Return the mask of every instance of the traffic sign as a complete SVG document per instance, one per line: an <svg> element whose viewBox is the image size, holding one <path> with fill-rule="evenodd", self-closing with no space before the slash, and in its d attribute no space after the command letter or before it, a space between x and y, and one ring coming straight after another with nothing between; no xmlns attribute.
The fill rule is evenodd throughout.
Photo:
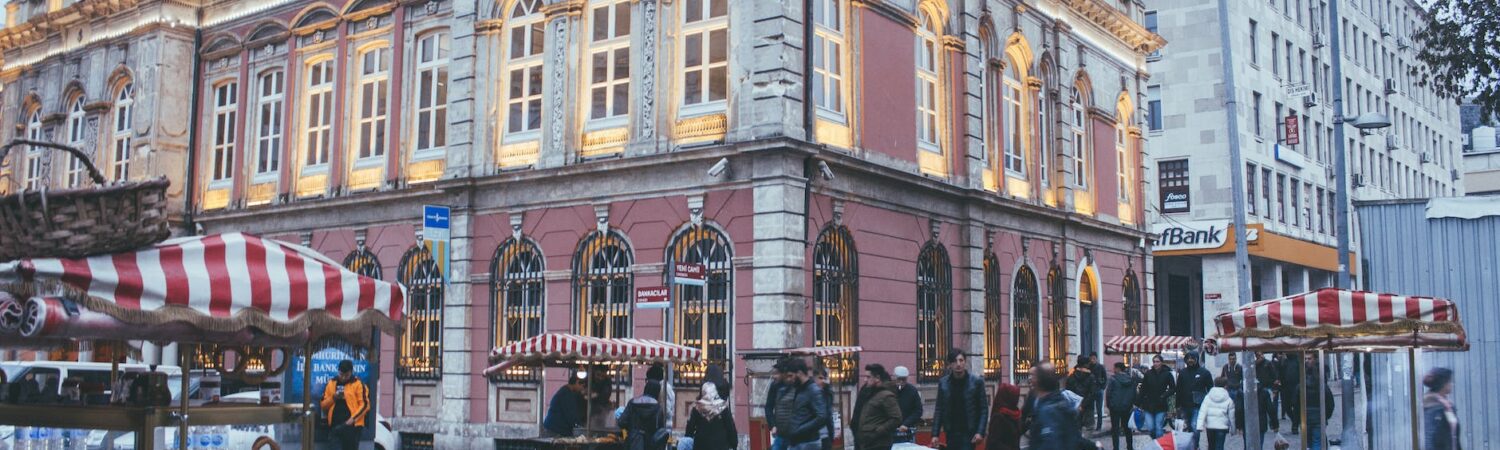
<svg viewBox="0 0 1500 450"><path fill-rule="evenodd" d="M669 307L669 288L660 286L652 287L637 287L635 292L636 306L639 309L665 309Z"/></svg>
<svg viewBox="0 0 1500 450"><path fill-rule="evenodd" d="M423 205L423 238L428 240L441 241L445 241L449 240L450 234L451 211L449 207L436 205Z"/></svg>
<svg viewBox="0 0 1500 450"><path fill-rule="evenodd" d="M704 264L684 263L673 263L673 269L672 280L674 284L697 286L706 286L706 273Z"/></svg>

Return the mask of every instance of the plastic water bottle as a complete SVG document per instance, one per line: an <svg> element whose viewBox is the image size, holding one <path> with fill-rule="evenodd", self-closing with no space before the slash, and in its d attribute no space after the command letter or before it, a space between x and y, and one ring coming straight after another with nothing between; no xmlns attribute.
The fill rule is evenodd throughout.
<svg viewBox="0 0 1500 450"><path fill-rule="evenodd" d="M227 448L227 438L228 426L217 426L213 428L213 433L207 450L223 450Z"/></svg>

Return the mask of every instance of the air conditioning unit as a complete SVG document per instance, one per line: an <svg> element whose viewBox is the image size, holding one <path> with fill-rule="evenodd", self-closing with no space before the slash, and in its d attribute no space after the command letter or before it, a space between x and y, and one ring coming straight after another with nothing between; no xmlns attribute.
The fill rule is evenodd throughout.
<svg viewBox="0 0 1500 450"><path fill-rule="evenodd" d="M1395 79L1388 78L1384 80L1384 93L1388 95L1397 93L1397 84Z"/></svg>
<svg viewBox="0 0 1500 450"><path fill-rule="evenodd" d="M1405 38L1397 38L1397 44L1398 50L1404 50L1410 47L1409 41Z"/></svg>
<svg viewBox="0 0 1500 450"><path fill-rule="evenodd" d="M1325 166L1325 178L1329 180L1335 179L1336 174L1335 169L1331 166Z"/></svg>
<svg viewBox="0 0 1500 450"><path fill-rule="evenodd" d="M1382 24L1380 28L1381 37L1387 37L1391 36L1391 34L1387 26Z"/></svg>
<svg viewBox="0 0 1500 450"><path fill-rule="evenodd" d="M1354 188L1362 187L1366 185L1363 174L1352 174L1352 182Z"/></svg>
<svg viewBox="0 0 1500 450"><path fill-rule="evenodd" d="M1431 163L1432 161L1431 157L1429 153L1423 152L1422 154L1421 152L1419 159L1421 164Z"/></svg>
<svg viewBox="0 0 1500 450"><path fill-rule="evenodd" d="M1316 93L1309 93L1303 97L1303 102L1305 107L1310 108L1317 106L1320 102Z"/></svg>
<svg viewBox="0 0 1500 450"><path fill-rule="evenodd" d="M1327 45L1328 39L1326 35L1321 32L1314 32L1312 38L1312 44L1315 49L1319 49Z"/></svg>
<svg viewBox="0 0 1500 450"><path fill-rule="evenodd" d="M1400 148L1400 141L1399 136L1393 133L1391 133L1386 135L1386 150L1395 150Z"/></svg>
<svg viewBox="0 0 1500 450"><path fill-rule="evenodd" d="M1460 174L1458 170L1456 169L1450 169L1450 177L1452 181L1456 181L1460 179Z"/></svg>

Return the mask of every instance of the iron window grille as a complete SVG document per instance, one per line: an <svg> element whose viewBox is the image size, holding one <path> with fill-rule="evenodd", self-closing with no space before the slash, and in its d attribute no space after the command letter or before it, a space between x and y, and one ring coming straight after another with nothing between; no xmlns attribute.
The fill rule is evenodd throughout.
<svg viewBox="0 0 1500 450"><path fill-rule="evenodd" d="M1014 279L1012 294L1013 312L1012 337L1014 345L1014 372L1013 379L1017 381L1028 380L1033 364L1040 359L1039 346L1039 294L1036 277L1028 266L1022 266Z"/></svg>
<svg viewBox="0 0 1500 450"><path fill-rule="evenodd" d="M441 271L430 250L421 243L404 254L400 265L399 282L406 286L408 291L408 310L405 318L406 326L401 338L401 344L398 348L398 377L405 379L436 379L441 375L442 327L442 315L444 295L444 286Z"/></svg>
<svg viewBox="0 0 1500 450"><path fill-rule="evenodd" d="M576 301L576 325L578 334L602 338L631 338L633 315L633 274L631 270L633 259L630 246L618 232L611 230L607 232L594 232L585 237L579 246L573 260L573 272Z"/></svg>
<svg viewBox="0 0 1500 450"><path fill-rule="evenodd" d="M949 318L952 302L951 275L951 267L948 256L943 246L935 241L929 241L922 249L917 262L917 364L919 372L919 379L929 381L938 379L944 372L944 352L951 347Z"/></svg>
<svg viewBox="0 0 1500 450"><path fill-rule="evenodd" d="M1003 324L1001 318L1002 305L1001 284L999 269L999 263L995 255L987 251L983 263L985 312L983 376L987 379L998 379L1004 370L1003 355Z"/></svg>
<svg viewBox="0 0 1500 450"><path fill-rule="evenodd" d="M490 268L490 288L494 315L492 346L497 347L531 338L542 333L544 322L544 273L545 265L542 253L532 240L511 238L501 244L497 249ZM536 381L540 372L532 367L515 367L495 376L496 381Z"/></svg>
<svg viewBox="0 0 1500 450"><path fill-rule="evenodd" d="M814 248L813 281L814 327L814 346L844 346L857 344L854 329L858 321L854 314L854 303L858 297L858 258L854 242L847 227L830 224L821 231ZM832 382L848 384L855 381L855 368L858 364L856 354L833 358L823 358Z"/></svg>
<svg viewBox="0 0 1500 450"><path fill-rule="evenodd" d="M1094 289L1094 281L1092 275L1085 273L1079 282L1079 288L1078 299L1080 307L1080 327L1079 331L1080 337L1080 356L1089 354L1097 351L1098 347L1099 326L1098 321L1098 304Z"/></svg>
<svg viewBox="0 0 1500 450"><path fill-rule="evenodd" d="M700 384L708 364L716 365L730 373L730 319L733 297L733 283L732 248L726 237L718 229L696 224L679 234L668 249L667 274L672 293L674 326L672 335L676 343L702 350L706 364L678 364L674 373L674 383L688 386ZM677 284L674 279L676 262L704 265L705 282L703 286Z"/></svg>
<svg viewBox="0 0 1500 450"><path fill-rule="evenodd" d="M1067 308L1064 278L1060 267L1055 265L1050 268L1047 278L1050 294L1048 302L1049 309L1048 326L1048 358L1060 373L1066 373L1067 342Z"/></svg>
<svg viewBox="0 0 1500 450"><path fill-rule="evenodd" d="M1134 273L1127 273L1122 283L1124 294L1124 334L1128 336L1140 336L1144 327L1140 289Z"/></svg>

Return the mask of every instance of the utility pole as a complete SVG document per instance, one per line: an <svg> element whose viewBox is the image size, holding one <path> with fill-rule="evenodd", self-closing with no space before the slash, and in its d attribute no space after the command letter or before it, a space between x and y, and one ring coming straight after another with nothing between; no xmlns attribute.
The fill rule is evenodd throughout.
<svg viewBox="0 0 1500 450"><path fill-rule="evenodd" d="M1331 0L1329 4L1329 20L1326 26L1329 31L1332 66L1333 88L1335 170L1336 194L1335 203L1338 260L1337 289L1351 289L1350 256L1349 188L1345 136L1344 86L1343 82L1339 8L1340 0ZM1362 447L1363 440L1359 438L1355 430L1354 385L1352 378L1345 376L1340 369L1341 398L1343 405L1341 417L1342 423L1342 448L1358 450ZM1339 355L1341 366L1345 366L1345 360L1351 356Z"/></svg>
<svg viewBox="0 0 1500 450"><path fill-rule="evenodd" d="M1234 253L1237 274L1238 302L1243 305L1253 302L1252 296L1251 277L1247 244L1247 230L1244 165L1240 147L1241 137L1239 133L1237 91L1235 82L1232 37L1228 0L1218 0L1222 68L1225 81L1224 102L1228 127L1227 138L1230 148L1230 157L1235 248ZM1245 405L1245 449L1263 450L1262 441L1264 436L1260 431L1259 396L1253 363L1253 357L1250 352L1242 352L1239 359L1245 374L1243 378L1242 399Z"/></svg>

